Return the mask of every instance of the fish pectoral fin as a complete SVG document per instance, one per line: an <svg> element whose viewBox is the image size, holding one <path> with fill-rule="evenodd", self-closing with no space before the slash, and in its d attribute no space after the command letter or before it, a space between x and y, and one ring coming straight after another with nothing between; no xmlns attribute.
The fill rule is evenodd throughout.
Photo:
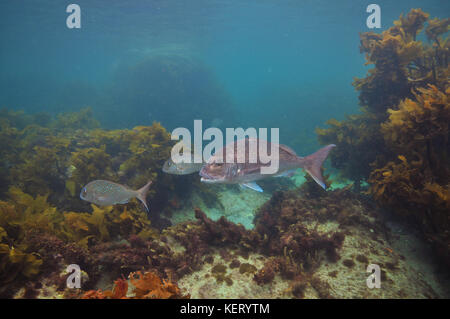
<svg viewBox="0 0 450 319"><path fill-rule="evenodd" d="M258 192L263 192L263 190L259 185L254 182L251 182L247 183L239 184L243 187L246 187Z"/></svg>
<svg viewBox="0 0 450 319"><path fill-rule="evenodd" d="M127 199L125 200L124 200L118 203L121 204L126 204L130 201Z"/></svg>
<svg viewBox="0 0 450 319"><path fill-rule="evenodd" d="M274 176L275 177L290 177L294 176L295 172L295 168L294 170L290 170L286 171Z"/></svg>

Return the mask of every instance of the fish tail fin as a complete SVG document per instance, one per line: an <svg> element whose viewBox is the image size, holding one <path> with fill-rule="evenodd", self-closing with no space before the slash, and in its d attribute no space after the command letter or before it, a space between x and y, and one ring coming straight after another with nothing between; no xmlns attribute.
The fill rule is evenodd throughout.
<svg viewBox="0 0 450 319"><path fill-rule="evenodd" d="M324 189L327 189L321 172L321 167L323 163L327 157L332 148L336 146L335 144L330 144L320 149L314 153L310 155L300 159L301 165L308 173L314 180L317 183Z"/></svg>
<svg viewBox="0 0 450 319"><path fill-rule="evenodd" d="M146 199L147 194L149 190L150 186L152 183L152 181L149 181L147 184L138 190L137 191L137 196L136 196L144 205L147 211L148 213L149 211L149 210Z"/></svg>

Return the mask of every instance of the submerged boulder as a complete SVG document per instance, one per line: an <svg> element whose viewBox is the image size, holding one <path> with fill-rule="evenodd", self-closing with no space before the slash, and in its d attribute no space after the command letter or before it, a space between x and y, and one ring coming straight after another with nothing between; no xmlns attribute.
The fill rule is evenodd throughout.
<svg viewBox="0 0 450 319"><path fill-rule="evenodd" d="M170 130L178 126L188 127L192 125L194 119L202 119L205 125L210 125L220 119L220 123L224 124L233 117L229 98L219 83L211 69L199 60L189 55L178 53L167 53L159 52L150 54L133 64L122 65L117 69L109 98L111 99L104 107L106 112L102 112L102 117L105 124L112 124L119 127L131 127L137 125L145 125L155 121L159 121Z"/></svg>

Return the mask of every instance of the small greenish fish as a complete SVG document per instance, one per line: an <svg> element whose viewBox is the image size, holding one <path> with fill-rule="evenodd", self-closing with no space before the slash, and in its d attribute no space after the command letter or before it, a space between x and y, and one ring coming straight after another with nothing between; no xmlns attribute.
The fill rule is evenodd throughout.
<svg viewBox="0 0 450 319"><path fill-rule="evenodd" d="M201 168L205 162L203 160L201 156L200 157L194 156L190 146L186 145L183 141L179 141L174 147L180 147L183 154L189 154L190 160L185 162L186 161L175 162L170 158L166 160L162 168L162 171L168 174L181 175L185 175L194 173L199 172Z"/></svg>
<svg viewBox="0 0 450 319"><path fill-rule="evenodd" d="M146 200L146 196L152 181L150 181L144 186L138 190L133 190L123 185L109 181L103 180L96 180L89 183L81 189L80 198L84 200L95 204L99 206L105 206L128 203L130 199L135 197L140 200L148 211L149 211Z"/></svg>
<svg viewBox="0 0 450 319"><path fill-rule="evenodd" d="M170 158L165 162L162 169L165 173L169 174L180 175L184 175L191 174L197 172L199 172L204 163L205 162L195 163L194 158L195 157L191 156L191 161L187 163L183 162L176 163Z"/></svg>

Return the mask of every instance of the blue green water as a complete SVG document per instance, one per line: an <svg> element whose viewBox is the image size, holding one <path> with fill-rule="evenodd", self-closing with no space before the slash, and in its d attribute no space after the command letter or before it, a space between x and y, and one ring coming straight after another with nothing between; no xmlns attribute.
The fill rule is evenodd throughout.
<svg viewBox="0 0 450 319"><path fill-rule="evenodd" d="M17 1L5 0L0 3L0 106L30 112L48 111L54 113L77 110L84 106L91 106L96 116L105 127L125 128L160 121L169 129L179 126L191 127L194 118L205 120L207 126L211 124L235 127L280 127L281 141L305 153L316 148L315 128L331 117L341 118L358 110L357 94L351 84L354 76L365 76L364 56L359 53L359 33L369 31L366 25L368 1L241 1L226 0L166 1L145 0L137 1L75 1L81 7L81 29L67 29L66 24L66 6L70 3L63 1ZM400 14L408 12L411 8L420 7L432 17L445 17L450 8L448 1L377 1L381 8L382 28L375 32L387 29ZM177 67L185 68L192 59L195 67L201 66L200 73L190 72L175 86L176 76L163 83L158 74L139 65L150 56L169 54L183 60Z"/></svg>
<svg viewBox="0 0 450 319"><path fill-rule="evenodd" d="M372 30L366 25L368 1L352 0L107 0L0 0L0 111L9 118L0 121L0 188L2 213L13 221L0 226L0 283L8 269L21 269L6 262L10 252L23 250L31 260L41 253L44 262L35 287L41 298L53 294L43 286L53 287L63 266L73 263L71 247L61 246L64 241L49 241L46 233L24 240L17 229L26 227L12 219L47 200L49 206L39 214L54 215L59 225L75 228L69 243L75 242L75 231L86 231L86 237L77 241L90 255L84 269L92 281L85 289L111 289L113 281L139 269L156 270L166 279L176 273L179 286L195 298L324 298L312 279L328 278L333 295L342 298L418 298L449 297L448 268L435 261L436 247L442 255L450 256L440 241L449 231L440 227L448 202L448 171L438 170L445 182L433 175L435 160L429 153L448 143L448 138L426 145L422 161L396 150L377 163L382 152L394 146L373 140L387 135L367 134L369 141L350 143L353 131L341 133L342 139L325 143L347 144L348 151L325 163L328 191L320 193L305 182L307 173L299 170L292 178L269 179L260 182L263 192L226 185L200 184L199 175L171 176L160 171L167 156L158 150L169 148L158 125L133 131L125 130L159 121L169 132L178 127L192 128L195 120L203 120L203 128L279 128L280 141L303 157L319 149L316 130L332 118L343 120L347 115L359 113L359 93L352 84L355 78L364 78L372 65L364 65L367 59L360 51L360 34L370 31L380 33L393 26L393 21L414 8L420 8L432 18L448 18L450 2L442 0L376 0L381 9L381 28ZM111 238L93 236L85 224L75 225L75 221L90 220L90 211L99 212L79 193L87 183L99 179L108 179L138 189L151 180L149 211L132 231L115 226L127 223L144 208L133 199L110 201L118 207L105 213L127 221L109 221ZM384 224L386 200L371 201L367 186L404 174L395 172L395 167L405 167L410 163L413 178L386 183L382 190L394 199L388 210L418 206L405 217L406 222L423 212L426 238L433 240L433 247L414 230L394 219ZM101 137L79 128L91 128L90 123L63 131L69 119L55 121L58 127L29 125L25 129L20 114L3 112L2 108L55 115L65 112L77 112L89 106L103 129ZM186 234L203 234L202 223L244 233L237 223L262 238L249 256L238 256L234 244L212 243L219 231L199 240ZM254 264L260 271L267 263L289 276L269 279L270 286L262 286L230 263L227 249L238 262ZM368 262L379 263L386 271L382 290L366 290L365 266ZM29 297L32 293L20 290L29 279L19 275L16 280L0 286L0 297ZM324 262L315 247L306 255L304 245L325 247L330 236L341 257ZM434 63L427 74L403 72L406 90L423 89L422 80L436 71ZM235 283L230 287L212 279L213 268L222 263L230 264L228 271ZM81 28L68 29L66 8L71 2L81 7ZM368 172L361 182L358 162L380 172L380 181L370 182ZM438 82L448 80L448 53L438 69ZM385 109L368 115L387 116L385 110L396 105L368 103L367 107ZM137 233L154 245L130 252L129 246L139 245ZM358 174L350 181L343 173L347 168L343 163L354 165ZM385 89L378 79L367 82L380 94ZM317 258L317 268L306 276L310 257ZM153 249L145 249L161 245L170 250L168 257ZM124 129L115 135L111 144L106 143L110 129ZM298 266L297 277L289 278L290 269ZM416 185L404 185L424 177L429 178ZM293 294L294 282L305 294ZM61 290L52 292L57 298L66 297ZM142 146L139 137L153 141ZM281 260L279 265L272 264L272 256ZM423 51L415 59L427 59ZM428 42L422 31L419 41ZM294 259L289 246L298 251ZM109 264L108 257L121 256ZM412 60L405 69L419 64ZM420 199L417 203L408 203L416 196Z"/></svg>

